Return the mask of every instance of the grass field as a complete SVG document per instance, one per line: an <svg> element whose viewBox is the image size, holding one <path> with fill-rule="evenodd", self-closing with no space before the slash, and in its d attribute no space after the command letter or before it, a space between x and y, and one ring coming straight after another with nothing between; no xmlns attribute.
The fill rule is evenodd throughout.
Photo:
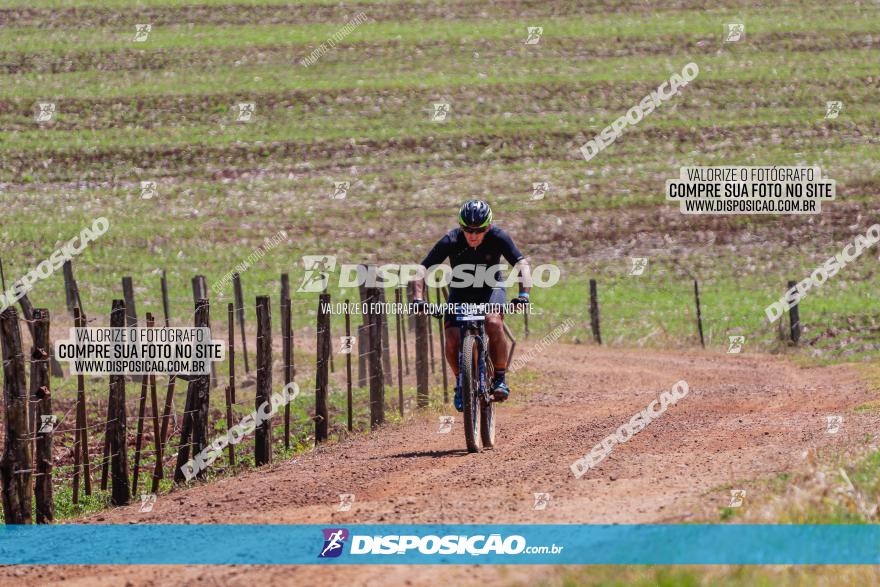
<svg viewBox="0 0 880 587"><path fill-rule="evenodd" d="M745 0L728 0L705 8L696 0L557 2L408 1L340 3L333 0L202 0L194 7L189 0L5 0L0 11L0 251L7 285L31 269L98 216L107 217L112 228L73 262L84 305L97 324L107 324L112 299L121 297L121 276L133 276L139 312L162 313L158 274L164 269L170 278L172 322L188 324L192 317L190 278L203 273L211 286L280 229L289 237L242 274L250 324L254 324L254 295L272 295L276 317L279 273L290 273L294 290L303 276L302 254L337 254L341 263L416 263L454 223L457 206L471 196L486 198L532 264L555 263L563 270L559 286L533 292L532 338L542 336L570 317L576 322L565 340L589 343L588 279L598 279L604 344L669 347L698 345L692 280L699 280L707 347L724 351L732 334L746 336L745 351L791 352L804 361L874 360L880 352L880 313L876 305L878 250L871 250L801 302L802 345L794 350L765 319L764 308L782 295L787 280L799 280L880 219L880 76L880 3L831 3L807 0L776 6ZM837 182L837 198L818 216L684 216L664 196L665 180L694 165L816 165ZM588 163L578 148L689 62L699 64L699 77ZM629 577L645 584L775 584L776 579L735 572L725 577L660 572ZM316 295L294 293L295 322L304 366L312 359ZM34 306L51 308L56 328L69 327L60 271L30 292ZM361 12L367 19L308 68L299 62ZM223 320L232 286L212 298L215 320ZM746 36L738 42L723 42L727 23L744 22ZM569 584L617 584L612 572L590 579L572 574ZM52 121L36 122L38 103L55 103ZM630 257L648 257L644 275L629 275ZM351 182L345 200L329 199L335 181ZM532 200L532 183L547 181L552 186L543 200ZM434 103L451 105L445 122L431 121ZM826 101L844 102L839 118L825 119ZM254 103L253 120L238 122L239 103ZM152 24L147 41L134 42L135 24ZM526 44L527 27L544 27L539 44ZM158 196L141 198L143 181L156 181ZM330 286L334 301L359 294ZM522 320L510 320L515 334L523 336ZM342 319L334 317L334 334L342 334Z"/></svg>

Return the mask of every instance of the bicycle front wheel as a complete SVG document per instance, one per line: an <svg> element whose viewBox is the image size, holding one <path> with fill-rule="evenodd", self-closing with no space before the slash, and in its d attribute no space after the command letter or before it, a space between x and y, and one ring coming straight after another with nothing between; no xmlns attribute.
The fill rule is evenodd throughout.
<svg viewBox="0 0 880 587"><path fill-rule="evenodd" d="M465 336L462 346L462 358L461 362L462 376L462 397L465 435L468 452L480 452L480 438L479 397L478 393L479 387L478 341L476 336L470 334Z"/></svg>

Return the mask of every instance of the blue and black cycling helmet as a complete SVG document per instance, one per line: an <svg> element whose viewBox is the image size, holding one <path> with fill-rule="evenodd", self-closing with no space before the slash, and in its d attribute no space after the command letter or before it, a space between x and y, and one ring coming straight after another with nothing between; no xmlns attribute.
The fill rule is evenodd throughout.
<svg viewBox="0 0 880 587"><path fill-rule="evenodd" d="M486 228L491 224L493 217L491 209L488 203L482 200L473 199L466 202L462 205L459 215L459 223L462 227L473 228Z"/></svg>

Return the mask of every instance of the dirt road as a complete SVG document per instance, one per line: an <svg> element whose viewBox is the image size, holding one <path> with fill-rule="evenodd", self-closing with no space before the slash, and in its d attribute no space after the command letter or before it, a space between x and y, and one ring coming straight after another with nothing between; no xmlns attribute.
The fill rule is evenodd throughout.
<svg viewBox="0 0 880 587"><path fill-rule="evenodd" d="M693 520L728 504L730 487L741 481L768 477L797 467L808 447L836 449L854 445L876 430L880 420L874 412L855 412L851 409L874 398L851 367L801 369L781 359L763 356L611 349L577 345L552 345L527 366L544 380L527 398L500 408L496 450L470 455L463 450L462 423L458 414L452 433L438 434L440 412L425 413L377 433L334 444L262 470L161 496L151 513L139 513L137 504L86 518L86 523L432 523L629 523ZM1 583L88 585L276 585L355 585L500 584L532 583L553 570L545 567L204 567L89 567L8 567L0 570ZM691 393L581 478L576 480L568 465L682 378L688 382ZM845 424L837 434L826 433L826 415L843 414ZM356 495L351 511L337 512L340 492ZM552 494L546 509L534 510L535 492Z"/></svg>

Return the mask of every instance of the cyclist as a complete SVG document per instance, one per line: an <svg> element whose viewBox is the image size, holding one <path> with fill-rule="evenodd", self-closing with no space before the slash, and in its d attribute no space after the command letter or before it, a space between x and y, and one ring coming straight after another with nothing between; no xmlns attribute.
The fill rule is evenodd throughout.
<svg viewBox="0 0 880 587"><path fill-rule="evenodd" d="M423 298L424 286L423 280L428 268L439 264L448 258L453 269L461 265L470 265L461 272L477 278L467 287L455 278L450 282L449 304L503 304L507 301L500 270L482 280L476 276L486 275L486 268L498 265L502 256L512 266L519 267L520 279L518 296L512 300L512 304L528 304L531 281L530 269L527 261L507 233L493 224L493 214L488 203L481 200L469 200L462 205L459 214L459 227L450 231L437 242L421 263L421 267L414 283L413 303L417 310L427 305ZM509 396L510 390L505 379L507 364L508 344L503 332L503 314L498 312L486 313L485 327L490 343L490 356L494 369L491 391L494 401L505 401ZM445 356L457 380L459 368L458 362L459 330L448 312L444 320L446 340ZM456 385L454 401L455 408L461 413L463 407L460 387Z"/></svg>

